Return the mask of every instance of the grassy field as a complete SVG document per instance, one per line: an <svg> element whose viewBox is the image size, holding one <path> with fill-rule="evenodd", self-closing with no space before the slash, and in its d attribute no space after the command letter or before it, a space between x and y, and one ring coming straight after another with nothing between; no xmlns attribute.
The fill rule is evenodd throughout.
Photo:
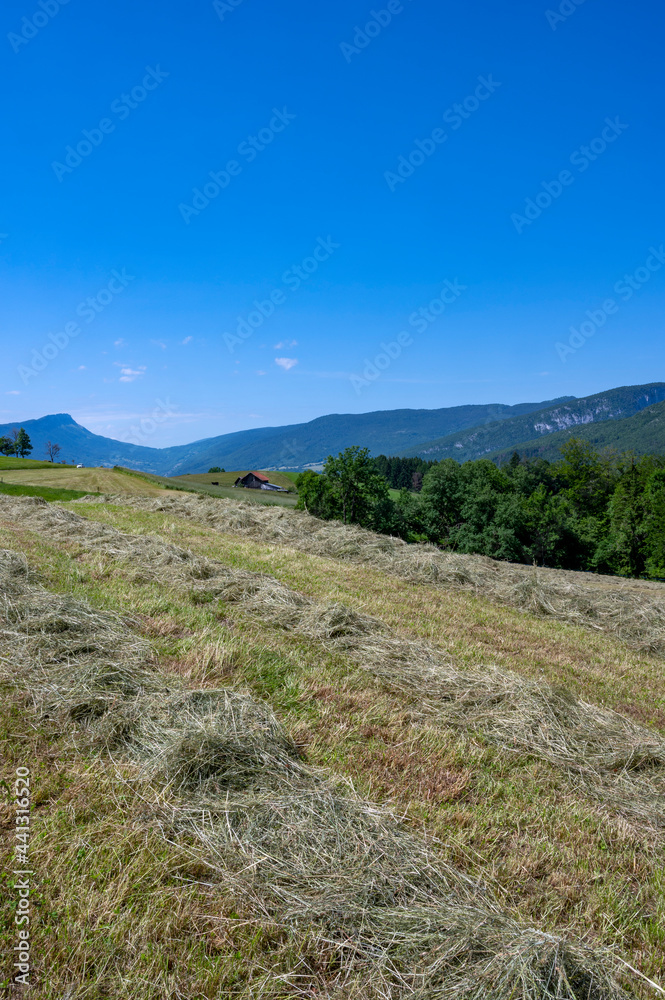
<svg viewBox="0 0 665 1000"><path fill-rule="evenodd" d="M85 496L88 491L78 491L65 489L12 484L0 480L0 494L11 496L24 496L39 497L51 502L75 500Z"/></svg>
<svg viewBox="0 0 665 1000"><path fill-rule="evenodd" d="M0 546L24 553L48 590L114 613L152 645L154 660L172 687L245 691L269 704L308 765L352 783L358 794L399 814L407 831L429 843L435 862L450 866L486 889L509 917L553 935L565 934L613 951L651 979L665 978L665 875L662 833L628 818L590 795L585 786L538 754L503 750L475 728L454 727L423 711L423 697L378 677L341 642L330 643L269 617L252 597L255 574L267 574L310 601L335 603L381 620L396 640L429 644L471 671L493 664L529 681L567 687L573 694L642 722L655 734L665 733L662 658L632 650L615 637L500 607L478 596L450 591L281 545L219 532L165 512L75 503L67 509L85 517L91 533L66 521L60 528L4 515L0 500ZM7 780L28 759L33 770L36 837L32 859L38 886L33 949L40 998L135 998L308 997L366 1000L380 996L368 984L372 961L339 960L332 928L325 948L308 937L307 926L288 929L269 906L262 914L251 906L251 892L235 896L229 881L194 848L192 838L172 832L166 800L158 807L151 791L136 786L132 765L115 751L111 762L86 746L85 729L73 739L73 726L34 712L32 701L6 681L0 711L0 729ZM247 598L215 597L200 569L180 577L174 546L213 561L246 582ZM581 983L570 990L458 992L461 998L610 1000L611 993ZM626 996L656 996L654 988L626 971ZM1 812L3 845L8 852L13 823L9 799ZM3 952L10 955L14 940L8 925ZM136 540L103 536L114 527ZM150 537L166 546L162 565ZM395 984L387 997L412 996Z"/></svg>
<svg viewBox="0 0 665 1000"><path fill-rule="evenodd" d="M23 495L42 496L46 499L72 500L77 494L92 493L162 496L164 490L183 490L208 496L229 499L243 499L254 503L293 507L297 502L297 495L294 491L288 495L258 490L241 490L233 488L233 482L245 472L234 472L196 476L162 477L119 467L78 469L74 467L16 459L0 459L0 491L3 484L35 489L39 492L27 492ZM287 477L278 473L270 473L271 481L288 489L295 490L293 482ZM48 493L49 490L70 491L71 495ZM224 484L219 487L211 486L213 480Z"/></svg>
<svg viewBox="0 0 665 1000"><path fill-rule="evenodd" d="M205 494L209 496L235 500L240 499L255 503L289 507L294 507L298 500L294 484L286 475L275 472L265 472L271 482L292 491L288 494L251 489L233 488L237 478L241 478L250 470L219 473L181 476L162 480L165 484L170 484L172 488L183 488ZM220 486L213 486L212 482L219 482Z"/></svg>
<svg viewBox="0 0 665 1000"><path fill-rule="evenodd" d="M274 471L254 470L246 470L242 471L233 471L221 473L210 473L173 477L175 482L192 483L210 485L214 482L219 483L220 487L233 487L236 479L244 477L248 471L258 471L268 477L269 481L275 485L280 486L288 490L294 490L294 481L286 474Z"/></svg>
<svg viewBox="0 0 665 1000"><path fill-rule="evenodd" d="M36 460L16 458L12 457L0 456L0 472L3 470L18 470L22 469L26 470L35 469L70 469L75 467L69 466L54 465L53 463Z"/></svg>
<svg viewBox="0 0 665 1000"><path fill-rule="evenodd" d="M40 468L30 469L1 470L0 477L3 482L18 485L73 490L86 493L107 493L112 494L123 493L153 496L160 495L163 491L158 485L154 485L143 479L127 475L114 469L61 467L54 464Z"/></svg>

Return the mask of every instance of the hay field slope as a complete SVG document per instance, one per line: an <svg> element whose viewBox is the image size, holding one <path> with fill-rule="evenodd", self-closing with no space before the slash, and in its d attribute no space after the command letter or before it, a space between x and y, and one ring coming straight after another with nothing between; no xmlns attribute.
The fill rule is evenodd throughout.
<svg viewBox="0 0 665 1000"><path fill-rule="evenodd" d="M286 485L293 490L289 495L268 491L234 488L233 484L238 477L244 475L244 472L233 472L218 474L189 475L176 477L163 477L124 468L116 467L116 470L171 491L178 491L227 500L235 500L240 496L249 503L267 506L286 507L295 507L298 498L293 484L285 475L272 480L277 485ZM223 485L217 486L211 484L219 481Z"/></svg>
<svg viewBox="0 0 665 1000"><path fill-rule="evenodd" d="M121 493L146 496L159 496L163 494L163 488L144 479L128 475L116 470L101 468L86 468L62 467L54 465L42 468L28 469L0 470L0 476L4 482L19 485L74 490L86 493L105 493L112 494Z"/></svg>
<svg viewBox="0 0 665 1000"><path fill-rule="evenodd" d="M631 647L618 634L495 603L474 589L403 577L385 568L301 549L254 532L217 527L183 516L180 505L88 502L55 505L0 497L0 546L11 551L0 575L6 597L1 654L5 670L0 716L4 758L10 773L29 756L35 777L35 854L39 910L33 942L40 997L237 998L305 996L339 1000L509 1000L607 1000L658 995L644 977L665 983L663 848L665 829L663 658L656 652ZM3 847L8 848L12 809L4 805Z"/></svg>
<svg viewBox="0 0 665 1000"><path fill-rule="evenodd" d="M260 472L269 478L271 483L289 490L295 490L295 485L292 478L283 473L275 471L257 469L255 470L228 471L221 473L196 474L173 477L174 481L202 483L210 485L213 481L224 487L233 487L237 478L242 478L250 471Z"/></svg>

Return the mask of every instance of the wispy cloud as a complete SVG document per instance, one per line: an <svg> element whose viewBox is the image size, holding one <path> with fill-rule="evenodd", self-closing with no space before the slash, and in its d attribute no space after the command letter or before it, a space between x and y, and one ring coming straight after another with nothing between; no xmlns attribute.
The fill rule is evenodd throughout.
<svg viewBox="0 0 665 1000"><path fill-rule="evenodd" d="M8 395L19 395L20 393L20 391L16 390L10 390L5 393Z"/></svg>
<svg viewBox="0 0 665 1000"><path fill-rule="evenodd" d="M256 373L257 376L264 376L268 373L265 372L267 371L260 370L256 371Z"/></svg>
<svg viewBox="0 0 665 1000"><path fill-rule="evenodd" d="M167 345L164 342L152 339L151 339L150 343L153 345L158 347L162 349L162 350L166 350Z"/></svg>
<svg viewBox="0 0 665 1000"><path fill-rule="evenodd" d="M115 341L114 342L114 347L119 348L120 348L127 345L124 339L121 338Z"/></svg>
<svg viewBox="0 0 665 1000"><path fill-rule="evenodd" d="M274 349L277 350L292 348L298 345L298 342L295 340L285 340L274 345Z"/></svg>
<svg viewBox="0 0 665 1000"><path fill-rule="evenodd" d="M276 358L275 363L286 371L290 370L293 367L298 364L298 359L290 358L282 357L284 358Z"/></svg>
<svg viewBox="0 0 665 1000"><path fill-rule="evenodd" d="M87 367L85 365L81 365L75 370L78 371L82 371L87 370Z"/></svg>
<svg viewBox="0 0 665 1000"><path fill-rule="evenodd" d="M183 346L188 344L193 340L193 336L189 336L185 337L181 342Z"/></svg>
<svg viewBox="0 0 665 1000"><path fill-rule="evenodd" d="M119 379L120 382L133 382L138 378L143 376L147 370L147 366L140 366L135 369L128 365L116 362L115 365L121 368L121 373Z"/></svg>

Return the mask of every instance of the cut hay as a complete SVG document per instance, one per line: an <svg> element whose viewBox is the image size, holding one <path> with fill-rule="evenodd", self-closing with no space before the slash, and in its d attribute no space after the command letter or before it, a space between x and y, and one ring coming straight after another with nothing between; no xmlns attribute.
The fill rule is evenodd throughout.
<svg viewBox="0 0 665 1000"><path fill-rule="evenodd" d="M46 531L49 538L78 545L135 566L163 585L189 589L194 600L214 599L241 604L245 612L274 627L292 631L330 649L342 651L361 667L411 699L415 710L442 725L474 732L508 753L533 755L564 771L575 786L610 810L656 830L665 830L665 740L656 733L612 711L594 706L546 683L527 680L514 673L489 666L460 669L446 652L432 645L395 636L384 624L338 603L316 603L265 575L233 570L215 561L203 559L155 537L129 535L36 500L12 501L22 505L21 521L34 529Z"/></svg>
<svg viewBox="0 0 665 1000"><path fill-rule="evenodd" d="M550 570L497 561L485 557L444 552L431 545L415 545L337 521L322 521L303 512L233 500L207 498L200 495L184 495L176 497L154 499L122 496L86 497L72 503L111 503L188 519L220 532L249 538L254 541L283 545L308 554L347 561L416 582L472 592L490 601L528 613L615 635L632 648L665 657L665 596L661 585L610 578L595 577L590 574ZM612 587L598 585L604 581Z"/></svg>
<svg viewBox="0 0 665 1000"><path fill-rule="evenodd" d="M501 913L488 891L441 862L425 842L404 829L389 813L366 802L301 761L294 746L268 708L245 694L223 690L187 691L149 665L147 648L117 616L99 613L84 603L52 595L31 583L25 562L10 554L0 554L0 656L5 680L31 690L36 706L44 710L55 700L63 712L80 698L68 676L85 678L85 697L115 698L101 710L73 721L78 739L112 749L116 763L121 757L144 788L144 803L169 840L175 837L221 877L224 887L256 921L277 920L297 941L299 934L314 942L315 966L302 950L292 970L302 992L323 997L460 1000L623 1000L627 997L613 975L614 958L520 924ZM124 681L108 683L109 669L115 661ZM339 615L326 619L328 632L340 625Z"/></svg>

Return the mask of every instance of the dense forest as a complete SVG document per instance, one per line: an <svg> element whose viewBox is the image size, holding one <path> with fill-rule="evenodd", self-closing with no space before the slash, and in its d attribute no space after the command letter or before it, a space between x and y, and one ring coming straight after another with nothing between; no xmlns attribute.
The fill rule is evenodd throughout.
<svg viewBox="0 0 665 1000"><path fill-rule="evenodd" d="M499 559L559 568L652 578L665 577L665 457L599 453L583 440L571 439L561 449L561 459L553 462L542 459L523 460L516 452L501 468L485 458L460 464L452 459L410 466L419 459L372 459L368 450L355 447L327 460L322 475L307 471L298 478L299 507L323 519L339 519L414 542L429 541L456 552L481 554ZM402 488L397 499L390 496L389 487Z"/></svg>
<svg viewBox="0 0 665 1000"><path fill-rule="evenodd" d="M398 490L405 489L420 493L425 473L437 463L433 460L429 461L419 458L386 457L384 454L373 459L376 468L385 478L390 488Z"/></svg>

